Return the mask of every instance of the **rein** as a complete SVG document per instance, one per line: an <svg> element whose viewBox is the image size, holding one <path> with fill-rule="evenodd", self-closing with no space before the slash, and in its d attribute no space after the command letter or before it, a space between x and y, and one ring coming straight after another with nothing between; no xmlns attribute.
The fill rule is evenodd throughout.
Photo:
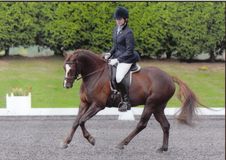
<svg viewBox="0 0 226 160"><path fill-rule="evenodd" d="M95 74L96 73L100 72L100 71L104 70L105 67L102 68L90 73L83 76L78 77L74 80L80 80L80 79L88 77Z"/></svg>
<svg viewBox="0 0 226 160"><path fill-rule="evenodd" d="M102 68L87 74L83 76L78 77L79 73L78 72L78 64L77 63L79 62L75 61L77 62L68 62L65 64L75 64L76 66L76 71L75 76L71 77L72 78L73 78L78 81L79 80L83 78L85 78L95 74L104 70L105 68L105 66Z"/></svg>

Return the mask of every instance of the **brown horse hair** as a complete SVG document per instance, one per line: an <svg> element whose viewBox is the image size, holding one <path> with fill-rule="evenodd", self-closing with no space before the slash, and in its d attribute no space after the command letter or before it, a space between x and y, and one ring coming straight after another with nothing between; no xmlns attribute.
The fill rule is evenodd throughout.
<svg viewBox="0 0 226 160"><path fill-rule="evenodd" d="M192 121L193 117L197 115L196 112L197 112L196 109L198 106L199 105L203 106L199 101L196 96L192 91L183 81L178 78L174 76L172 76L173 81L179 85L179 90L177 94L178 99L182 102L182 106L178 112L175 114L178 114L177 119L180 122L184 124L191 125L192 125Z"/></svg>

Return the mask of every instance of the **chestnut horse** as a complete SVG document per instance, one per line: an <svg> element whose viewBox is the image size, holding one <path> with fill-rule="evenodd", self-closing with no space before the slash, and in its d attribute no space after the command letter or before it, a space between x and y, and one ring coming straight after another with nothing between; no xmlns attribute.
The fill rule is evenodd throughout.
<svg viewBox="0 0 226 160"><path fill-rule="evenodd" d="M117 148L122 149L141 131L145 128L152 114L153 114L155 118L161 125L163 132L163 145L157 150L161 152L168 150L168 142L170 125L164 113L164 110L169 100L174 94L175 90L175 86L174 82L179 85L179 92L178 97L183 104L180 112L178 115L178 120L187 124L191 124L193 115L195 115L195 108L199 103L195 95L184 82L177 78L169 75L163 71L155 67L145 67L138 72L132 74L132 82L129 91L129 97L132 106L145 105L139 122L134 130L123 140L117 145ZM65 75L64 84L64 88L72 88L73 86L74 80L78 79L78 75L81 74L82 82L80 90L80 103L78 115L77 115L70 132L63 144L62 148L67 148L72 139L75 132L78 126L82 128L83 136L93 145L95 145L95 140L88 131L85 126L85 122L102 110L107 106L108 99L111 93L110 82L108 74L108 63L101 57L88 50L78 49L72 54L66 56L64 64Z"/></svg>

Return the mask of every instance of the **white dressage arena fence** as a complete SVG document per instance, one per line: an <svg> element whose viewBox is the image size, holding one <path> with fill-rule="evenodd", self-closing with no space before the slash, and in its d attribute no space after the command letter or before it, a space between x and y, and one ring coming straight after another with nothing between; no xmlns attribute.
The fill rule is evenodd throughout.
<svg viewBox="0 0 226 160"><path fill-rule="evenodd" d="M6 107L0 109L0 116L54 116L77 115L78 113L78 108L32 108L31 99L31 94L30 92L28 96L14 96L13 94L9 95L7 93L6 98ZM141 115L143 110L143 108L139 107L135 107L130 109L132 110L125 112L118 112L118 108L108 108L106 107L105 109L97 113L97 115L117 115L119 120L135 120L134 115ZM198 115L225 115L225 108L212 108L212 110L211 110L204 108L199 108L198 111ZM179 108L166 108L165 110L165 114L168 115L173 115L177 112Z"/></svg>

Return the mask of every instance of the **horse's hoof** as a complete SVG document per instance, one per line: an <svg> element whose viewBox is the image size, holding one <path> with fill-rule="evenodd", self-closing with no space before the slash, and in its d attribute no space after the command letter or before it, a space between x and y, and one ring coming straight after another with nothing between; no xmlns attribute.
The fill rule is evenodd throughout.
<svg viewBox="0 0 226 160"><path fill-rule="evenodd" d="M61 145L61 148L64 149L68 148L68 144L65 144L65 143Z"/></svg>
<svg viewBox="0 0 226 160"><path fill-rule="evenodd" d="M91 143L94 147L95 143L95 138L91 137L90 137L88 141L90 142L90 145Z"/></svg>
<svg viewBox="0 0 226 160"><path fill-rule="evenodd" d="M156 150L158 151L156 152L161 153L165 152L169 149L167 148L165 148L162 147Z"/></svg>
<svg viewBox="0 0 226 160"><path fill-rule="evenodd" d="M125 149L124 148L124 145L120 144L119 144L115 147L121 150Z"/></svg>

